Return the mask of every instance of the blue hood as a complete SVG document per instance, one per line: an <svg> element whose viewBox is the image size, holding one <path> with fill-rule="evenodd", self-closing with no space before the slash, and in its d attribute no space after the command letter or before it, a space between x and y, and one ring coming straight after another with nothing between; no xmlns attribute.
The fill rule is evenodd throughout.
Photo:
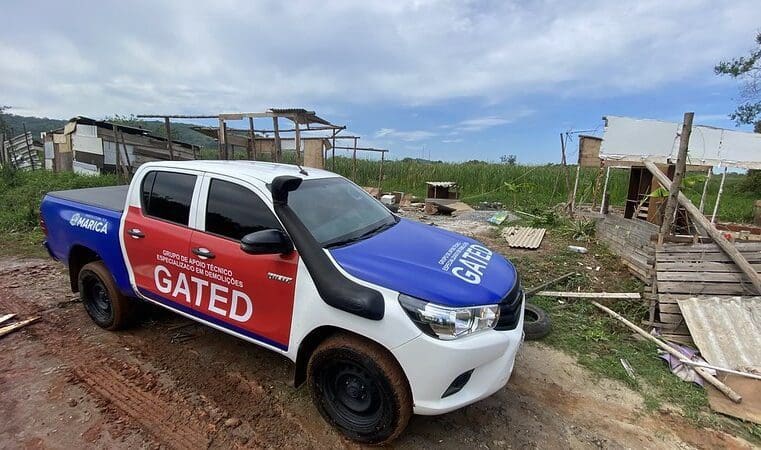
<svg viewBox="0 0 761 450"><path fill-rule="evenodd" d="M331 254L343 269L360 279L424 300L451 307L472 306L499 303L515 285L518 279L514 266L499 254L492 252L475 240L435 227L403 219L399 223L380 234L347 246L330 250Z"/></svg>

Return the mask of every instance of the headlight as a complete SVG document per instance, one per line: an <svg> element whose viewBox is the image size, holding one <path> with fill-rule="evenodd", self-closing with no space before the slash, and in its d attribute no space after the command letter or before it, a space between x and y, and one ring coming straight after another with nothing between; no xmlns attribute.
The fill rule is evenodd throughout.
<svg viewBox="0 0 761 450"><path fill-rule="evenodd" d="M435 304L402 294L399 294L400 303L410 317L418 326L425 333L443 340L451 340L480 331L494 328L499 318L499 305L490 305L474 307L451 308Z"/></svg>

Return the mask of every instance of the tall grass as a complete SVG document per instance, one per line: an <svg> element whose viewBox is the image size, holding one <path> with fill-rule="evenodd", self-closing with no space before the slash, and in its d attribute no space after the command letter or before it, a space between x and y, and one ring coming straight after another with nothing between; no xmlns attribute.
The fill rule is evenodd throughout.
<svg viewBox="0 0 761 450"><path fill-rule="evenodd" d="M41 170L24 172L5 169L0 171L0 232L22 232L31 231L38 227L40 202L45 193L52 191L102 186L113 185L117 184L116 176L110 175L94 176L90 177L78 175L71 172L57 173Z"/></svg>
<svg viewBox="0 0 761 450"><path fill-rule="evenodd" d="M454 163L407 160L403 161L385 161L383 168L382 189L406 192L421 197L425 195L425 181L453 181L459 184L462 199L468 203L476 203L482 201L500 201L507 207L528 212L543 210L567 201L568 193L565 178L565 168L556 164L529 166L476 162ZM749 222L753 220L753 205L756 195L741 191L736 187L746 176L733 173L727 177L718 215L722 221ZM376 160L356 159L356 174L351 158L336 157L334 171L353 180L362 186L378 186L380 177L380 162ZM581 168L576 203L591 203L598 175L600 177L596 195L599 203L601 196L605 173L593 168ZM608 189L611 205L623 207L627 194L630 171L623 169L611 169ZM705 211L710 215L719 190L720 176L713 176L709 182ZM695 204L699 204L703 186L702 182L690 188L685 188L684 192ZM575 176L575 167L570 167L571 190ZM327 170L333 170L333 160L329 159L326 164Z"/></svg>

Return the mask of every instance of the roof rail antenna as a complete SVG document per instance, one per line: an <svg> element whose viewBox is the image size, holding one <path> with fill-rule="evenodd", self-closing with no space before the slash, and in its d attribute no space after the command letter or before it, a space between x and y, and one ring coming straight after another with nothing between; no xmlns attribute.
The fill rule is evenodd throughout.
<svg viewBox="0 0 761 450"><path fill-rule="evenodd" d="M299 173L303 175L307 176L309 175L307 171L300 165L297 163L294 164L299 168Z"/></svg>

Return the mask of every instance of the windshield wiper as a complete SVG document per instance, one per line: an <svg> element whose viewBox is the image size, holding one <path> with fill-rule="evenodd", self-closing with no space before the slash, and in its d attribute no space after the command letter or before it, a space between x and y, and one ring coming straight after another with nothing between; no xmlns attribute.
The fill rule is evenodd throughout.
<svg viewBox="0 0 761 450"><path fill-rule="evenodd" d="M358 236L353 237L333 242L330 242L324 245L325 248L331 248L339 246L343 246L352 243L366 239L379 233L395 225L396 225L397 221L395 220L392 222L383 224L364 233Z"/></svg>

